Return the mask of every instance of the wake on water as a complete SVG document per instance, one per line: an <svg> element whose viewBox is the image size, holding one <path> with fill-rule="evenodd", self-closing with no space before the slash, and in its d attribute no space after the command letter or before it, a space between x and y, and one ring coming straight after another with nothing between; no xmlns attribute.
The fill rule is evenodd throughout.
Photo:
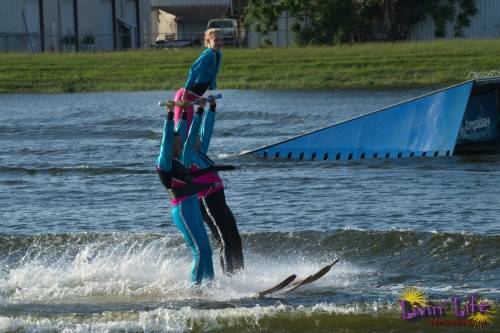
<svg viewBox="0 0 500 333"><path fill-rule="evenodd" d="M322 312L326 311L349 312L349 308L330 304L316 305L314 309L280 304L271 299L259 301L256 305L255 293L264 287L274 285L280 277L293 273L304 276L314 272L324 264L323 259L303 261L291 251L268 257L266 252L252 251L252 242L259 241L260 235L244 235L251 249L246 252L246 270L232 276L226 276L218 271L214 282L195 290L190 283L190 252L180 237L153 233L143 234L69 234L1 237L0 250L2 261L0 265L0 331L42 331L83 332L136 331L159 332L209 330L225 328L257 329L261 320L279 315L301 316L304 312ZM357 268L340 264L317 284L316 288L340 288L350 284L354 280L344 278L349 275L354 276L360 272ZM214 265L218 268L218 262L214 251ZM1 313L9 313L9 317L3 317Z"/></svg>
<svg viewBox="0 0 500 333"><path fill-rule="evenodd" d="M224 301L252 297L265 286L271 286L284 276L294 273L304 277L320 268L326 261L316 260L301 261L291 250L288 255L268 256L264 253L246 253L246 269L233 276L225 276L219 270L215 281L202 289L201 293L194 292L190 284L190 253L180 237L156 234L141 234L137 235L123 234L82 234L78 235L48 235L28 237L5 237L1 250L4 255L0 270L0 288L2 301L10 304L27 302L60 303L78 303L83 302L118 303L150 300L155 301L164 301L198 299L209 301ZM349 269L347 265L339 265L321 283L334 287L345 285L347 279L339 278L339 274L347 273ZM218 267L218 258L214 257L215 266Z"/></svg>
<svg viewBox="0 0 500 333"><path fill-rule="evenodd" d="M346 332L367 332L359 327L371 327L373 332L385 332L387 327L404 331L428 332L429 326L419 323L409 326L401 320L397 301L403 286L418 284L426 292L441 296L478 291L496 300L500 294L500 287L497 282L499 236L393 231L338 230L331 232L306 231L298 232L266 232L243 234L246 264L245 270L233 276L225 276L219 271L217 249L214 249L214 262L217 270L215 282L194 290L190 284L190 253L181 237L175 234L143 233L109 233L44 234L27 236L0 235L0 332L128 332L253 331L280 332L329 331L333 328L342 328ZM336 256L342 260L323 278L293 293L284 295L277 294L264 299L255 299L256 292L271 286L287 275L294 274L304 277L318 270ZM472 275L480 278L475 284L468 280Z"/></svg>

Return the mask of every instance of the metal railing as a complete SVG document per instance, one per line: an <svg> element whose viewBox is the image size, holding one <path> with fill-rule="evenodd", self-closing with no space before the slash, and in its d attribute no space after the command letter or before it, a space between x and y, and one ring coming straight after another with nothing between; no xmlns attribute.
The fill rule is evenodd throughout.
<svg viewBox="0 0 500 333"><path fill-rule="evenodd" d="M28 34L20 33L0 33L0 52L29 52L33 53L40 52L82 52L107 51L129 49L146 48L150 47L150 40L154 36L137 33L125 33L113 35L78 35L71 34L61 35L32 33Z"/></svg>
<svg viewBox="0 0 500 333"><path fill-rule="evenodd" d="M190 33L159 33L153 34L133 33L105 34L97 35L83 34L77 35L69 34L61 35L33 33L10 33L0 32L0 53L17 52L35 53L44 52L83 52L106 51L134 49L161 48L197 47L203 44L203 31ZM241 32L239 36L224 36L224 46L253 48L265 45L269 45L281 47L293 45L293 35L290 31L278 30L265 35L254 31Z"/></svg>

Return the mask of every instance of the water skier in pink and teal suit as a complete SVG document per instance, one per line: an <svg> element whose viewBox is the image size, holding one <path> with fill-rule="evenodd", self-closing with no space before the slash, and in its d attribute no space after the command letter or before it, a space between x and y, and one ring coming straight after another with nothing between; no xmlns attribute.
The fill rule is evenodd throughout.
<svg viewBox="0 0 500 333"><path fill-rule="evenodd" d="M202 217L198 200L198 193L210 189L214 184L208 183L201 184L193 182L193 177L189 171L195 155L195 143L201 124L203 112L203 105L200 105L191 125L186 139L182 145L179 135L174 136L174 111L169 108L165 122L159 155L156 161L156 166L161 182L170 193L172 208L172 218L174 223L181 232L192 251L193 256L192 271L192 282L199 285L205 280L213 279L214 273L211 248Z"/></svg>
<svg viewBox="0 0 500 333"><path fill-rule="evenodd" d="M220 248L220 252L219 257L222 270L225 273L230 274L242 269L244 265L243 259L241 238L238 231L235 219L225 200L224 188L223 182L216 171L231 170L235 168L231 166L220 166L215 164L207 155L208 150L214 127L216 112L216 106L215 101L211 101L209 111L205 112L203 123L201 127L199 136L200 140L193 158L193 163L190 170L195 177L194 182L202 184L213 184L211 188L199 192L198 196L202 214L206 224L208 225ZM176 127L176 131L181 134L181 138L186 131L187 125L187 114L185 111Z"/></svg>

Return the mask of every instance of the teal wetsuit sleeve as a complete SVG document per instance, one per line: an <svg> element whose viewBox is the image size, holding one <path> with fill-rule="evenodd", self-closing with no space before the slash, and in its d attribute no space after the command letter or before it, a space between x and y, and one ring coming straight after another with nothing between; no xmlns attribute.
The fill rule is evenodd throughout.
<svg viewBox="0 0 500 333"><path fill-rule="evenodd" d="M203 81L207 75L207 70L214 67L213 61L213 57L210 52L204 51L195 62L191 67L184 88L188 90L192 90L191 89L195 83L197 78L200 77Z"/></svg>
<svg viewBox="0 0 500 333"><path fill-rule="evenodd" d="M173 132L174 134L173 127L174 121L173 116L174 116L173 112L169 112L165 121L164 126L163 134L160 148L160 152L156 162L157 166L163 171L168 172L171 170L172 166L173 142Z"/></svg>
<svg viewBox="0 0 500 333"><path fill-rule="evenodd" d="M221 51L217 51L218 57L218 63L216 59L216 66L214 74L212 78L209 83L209 90L215 90L217 87L217 83L216 79L219 71L222 65L222 53Z"/></svg>
<svg viewBox="0 0 500 333"><path fill-rule="evenodd" d="M201 140L200 152L207 154L210 142L213 132L214 125L215 119L215 108L210 108L210 111L205 113L203 124L200 130L200 142Z"/></svg>
<svg viewBox="0 0 500 333"><path fill-rule="evenodd" d="M186 111L183 111L181 117L178 122L176 127L175 132L180 134L181 139L183 143L186 141L187 135L187 115Z"/></svg>
<svg viewBox="0 0 500 333"><path fill-rule="evenodd" d="M188 136L184 144L183 150L181 156L181 161L185 168L189 168L193 162L194 155L195 151L195 145L196 139L198 135L202 119L203 113L203 109L199 108L195 114L190 128Z"/></svg>

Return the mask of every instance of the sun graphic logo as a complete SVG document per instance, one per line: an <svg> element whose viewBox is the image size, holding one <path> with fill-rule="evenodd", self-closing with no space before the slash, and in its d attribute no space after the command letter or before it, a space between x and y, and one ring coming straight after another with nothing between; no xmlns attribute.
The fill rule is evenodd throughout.
<svg viewBox="0 0 500 333"><path fill-rule="evenodd" d="M401 300L408 302L410 305L424 307L426 304L426 299L422 291L415 287L407 287L403 289L402 293Z"/></svg>
<svg viewBox="0 0 500 333"><path fill-rule="evenodd" d="M492 323L495 319L496 315L496 309L493 303L481 298L477 299L478 304L479 302L478 311L470 314L467 318L469 320L473 323L474 326L478 327L482 327L487 326Z"/></svg>
<svg viewBox="0 0 500 333"><path fill-rule="evenodd" d="M489 325L495 318L496 311L493 304L484 299L481 299L478 293L474 293L469 296L465 304L461 305L461 300L457 297L452 298L453 308L455 315L460 318L465 318L469 321L471 326L483 327Z"/></svg>

